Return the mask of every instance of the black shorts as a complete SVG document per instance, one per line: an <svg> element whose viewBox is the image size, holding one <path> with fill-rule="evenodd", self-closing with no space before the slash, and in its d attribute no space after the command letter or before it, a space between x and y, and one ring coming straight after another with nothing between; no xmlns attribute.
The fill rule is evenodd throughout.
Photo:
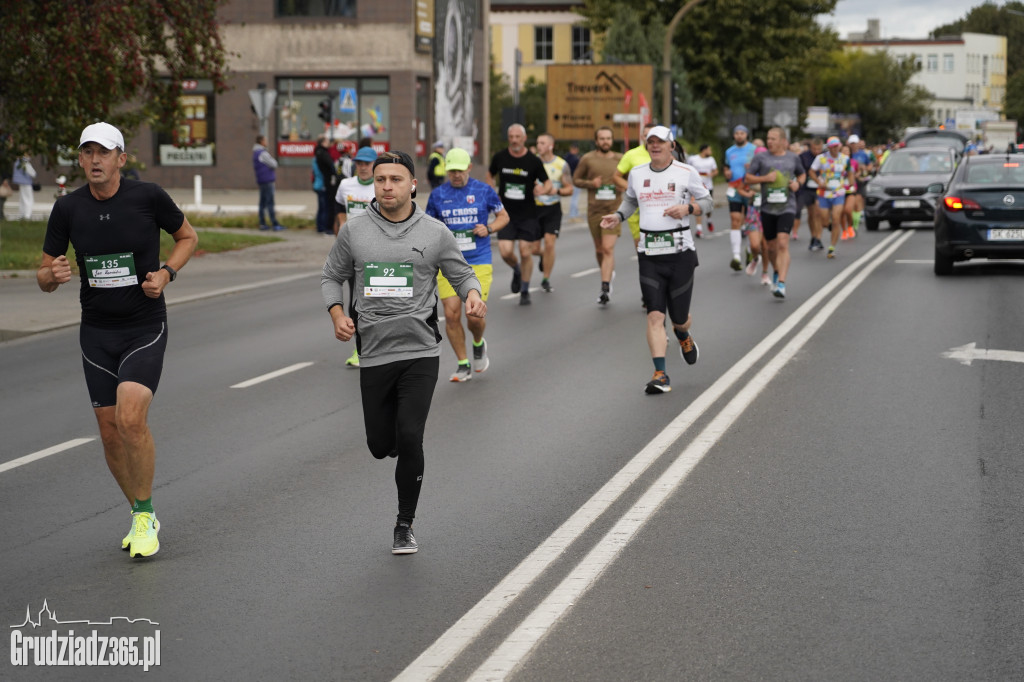
<svg viewBox="0 0 1024 682"><path fill-rule="evenodd" d="M498 240L517 240L529 242L533 242L541 239L543 232L539 222L536 218L529 218L525 219L514 219L510 220L509 224L497 232Z"/></svg>
<svg viewBox="0 0 1024 682"><path fill-rule="evenodd" d="M744 201L728 201L728 207L729 213L739 213L745 215L750 202Z"/></svg>
<svg viewBox="0 0 1024 682"><path fill-rule="evenodd" d="M678 253L658 256L649 256L639 253L639 277L642 296L648 313L655 311L668 314L674 324L684 324L688 318L693 287L694 273L698 263L697 254L692 249Z"/></svg>
<svg viewBox="0 0 1024 682"><path fill-rule="evenodd" d="M762 211L761 215L762 231L765 239L769 241L776 239L779 233L790 234L792 230L795 220L795 214L791 213L786 213L779 215L770 214Z"/></svg>
<svg viewBox="0 0 1024 682"><path fill-rule="evenodd" d="M800 209L817 205L817 190L814 188L800 188L796 194L796 198L797 208Z"/></svg>
<svg viewBox="0 0 1024 682"><path fill-rule="evenodd" d="M538 207L537 217L541 228L541 235L553 234L557 237L560 233L562 217L562 211L560 202L549 206Z"/></svg>
<svg viewBox="0 0 1024 682"><path fill-rule="evenodd" d="M123 382L134 382L144 385L155 394L160 380L168 333L166 321L142 326L119 329L108 329L91 326L83 323L80 327L80 343L87 387L93 407L107 407L115 405L118 385Z"/></svg>

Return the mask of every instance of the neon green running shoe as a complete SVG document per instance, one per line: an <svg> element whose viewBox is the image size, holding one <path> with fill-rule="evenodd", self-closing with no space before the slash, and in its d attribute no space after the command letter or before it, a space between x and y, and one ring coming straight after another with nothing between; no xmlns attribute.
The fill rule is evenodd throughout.
<svg viewBox="0 0 1024 682"><path fill-rule="evenodd" d="M129 512L132 518L132 522L131 527L127 535L122 539L122 543L121 548L124 551L128 551L133 533L134 529L134 512Z"/></svg>
<svg viewBox="0 0 1024 682"><path fill-rule="evenodd" d="M358 350L354 348L352 355L345 361L345 365L349 367L359 369L359 359Z"/></svg>
<svg viewBox="0 0 1024 682"><path fill-rule="evenodd" d="M160 524L155 515L147 512L133 513L133 527L129 549L130 557L140 556L145 557L151 556L159 551L158 533Z"/></svg>

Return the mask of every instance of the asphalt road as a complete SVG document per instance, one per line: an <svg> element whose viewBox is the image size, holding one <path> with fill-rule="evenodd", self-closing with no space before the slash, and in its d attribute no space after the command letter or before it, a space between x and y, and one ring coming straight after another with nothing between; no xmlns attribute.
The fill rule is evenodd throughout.
<svg viewBox="0 0 1024 682"><path fill-rule="evenodd" d="M562 235L553 295L537 291L529 309L506 299L508 268L498 263L488 319L492 368L465 385L447 383L455 361L446 345L425 444L427 466L416 528L420 553L396 558L389 552L395 507L392 461L373 461L365 446L357 373L342 366L352 346L334 341L315 277L173 307L163 380L149 419L158 445L155 506L162 525L160 554L131 561L117 544L129 525L127 506L107 472L83 382L74 328L0 344L1 464L81 437L95 440L0 472L0 611L14 627L47 604L61 622L122 617L154 621L96 627L160 635L160 663L146 674L165 679L408 679L623 680L1020 679L1024 674L1024 630L1021 383L1024 365L1011 359L958 360L942 354L973 342L978 349L1023 351L1022 264L971 264L945 280L931 275L931 231L862 234L831 262L796 242L787 300L776 301L751 278L728 271L727 236L702 241L693 313L701 360L694 368L669 355L673 393L651 397L641 391L651 372L634 262L621 242L612 306L597 308L597 275L570 276L595 267L587 233L577 228ZM8 637L0 679L107 679L138 675L139 669L13 666ZM232 386L299 363L313 363L243 389ZM41 636L45 626L8 629Z"/></svg>

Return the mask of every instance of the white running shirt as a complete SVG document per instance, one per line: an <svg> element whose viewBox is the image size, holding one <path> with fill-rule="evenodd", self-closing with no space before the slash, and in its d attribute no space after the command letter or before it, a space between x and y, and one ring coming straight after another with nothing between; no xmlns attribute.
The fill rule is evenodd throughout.
<svg viewBox="0 0 1024 682"><path fill-rule="evenodd" d="M699 173L706 188L710 191L713 187L713 179L710 174L718 168L717 163L713 156L703 157L698 154L692 155L687 159L686 163L696 168Z"/></svg>
<svg viewBox="0 0 1024 682"><path fill-rule="evenodd" d="M628 185L620 211L628 217L633 213L632 207L639 205L639 224L642 232L660 232L679 231L676 236L676 251L696 250L691 231L681 229L690 225L690 216L677 219L665 216L664 211L673 205L693 202L701 204L702 212L708 212L711 205L710 195L697 170L691 166L675 160L667 167L659 171L652 170L649 163L634 167L629 172ZM642 234L638 250L645 253L645 240Z"/></svg>

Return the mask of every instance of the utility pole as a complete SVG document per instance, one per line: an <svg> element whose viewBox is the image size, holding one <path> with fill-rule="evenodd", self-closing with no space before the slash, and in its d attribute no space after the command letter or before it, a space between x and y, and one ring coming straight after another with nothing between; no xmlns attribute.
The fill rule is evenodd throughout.
<svg viewBox="0 0 1024 682"><path fill-rule="evenodd" d="M689 0L673 17L666 30L663 49L662 80L663 100L662 119L659 123L667 127L671 125L671 104L670 100L672 88L671 65L671 55L672 39L676 28L680 21L692 8L702 0Z"/></svg>

